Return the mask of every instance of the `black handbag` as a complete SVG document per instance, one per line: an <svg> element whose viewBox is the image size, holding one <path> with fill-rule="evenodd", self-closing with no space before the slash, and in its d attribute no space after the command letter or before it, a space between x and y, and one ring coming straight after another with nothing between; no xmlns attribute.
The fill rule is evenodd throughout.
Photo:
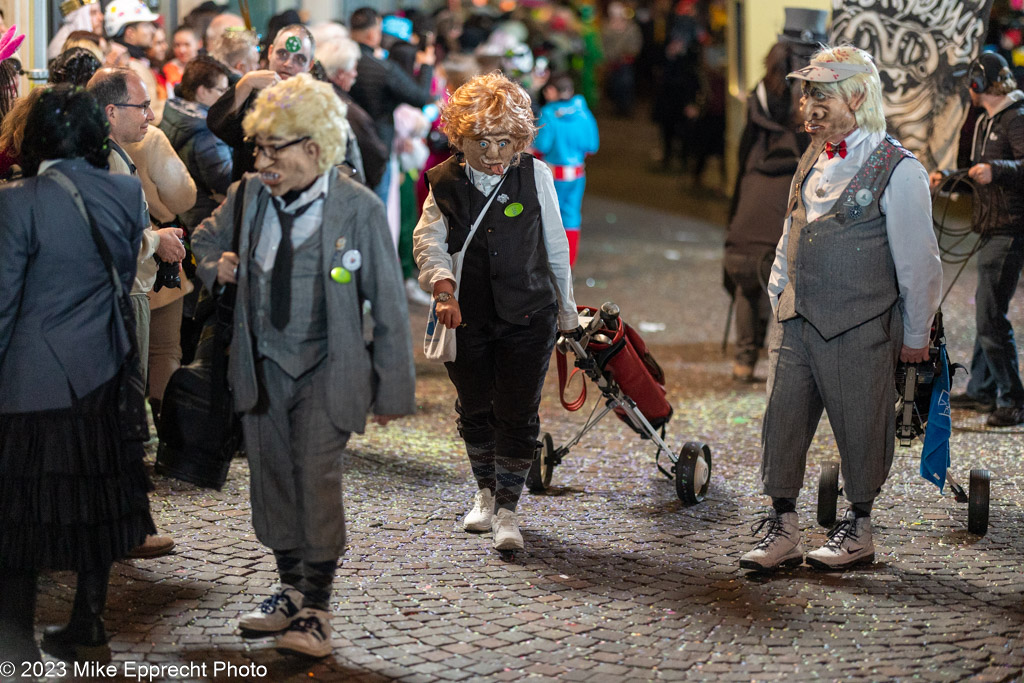
<svg viewBox="0 0 1024 683"><path fill-rule="evenodd" d="M49 168L43 173L59 184L71 195L78 209L90 226L91 235L109 274L115 291L115 314L119 314L129 340L129 350L122 363L118 377L118 408L121 433L124 440L142 442L148 440L149 432L145 406L145 393L146 389L137 342L135 314L128 294L125 292L108 246L70 178L55 168Z"/></svg>

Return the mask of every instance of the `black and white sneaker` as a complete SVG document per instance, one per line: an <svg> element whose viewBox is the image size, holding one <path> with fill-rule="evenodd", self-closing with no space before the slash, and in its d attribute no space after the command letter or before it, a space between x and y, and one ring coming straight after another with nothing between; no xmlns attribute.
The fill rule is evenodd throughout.
<svg viewBox="0 0 1024 683"><path fill-rule="evenodd" d="M286 631L278 637L275 643L275 648L280 652L316 658L321 658L330 654L334 648L331 638L330 614L326 611L313 608L303 608L295 617Z"/></svg>
<svg viewBox="0 0 1024 683"><path fill-rule="evenodd" d="M257 609L241 616L238 623L239 629L243 631L258 634L276 633L288 628L300 610L303 600L303 594L292 586L282 585L273 595L263 601Z"/></svg>
<svg viewBox="0 0 1024 683"><path fill-rule="evenodd" d="M803 563L803 552L796 512L779 513L772 509L769 514L753 525L751 533L756 534L766 528L765 536L757 543L753 549L742 556L739 563L741 568L762 571L774 570L780 567L795 567Z"/></svg>
<svg viewBox="0 0 1024 683"><path fill-rule="evenodd" d="M830 531L828 539L822 547L809 553L807 557L808 564L817 569L839 571L848 569L861 564L869 564L874 562L874 550L870 517L856 518L853 510L848 510L842 519L840 519Z"/></svg>

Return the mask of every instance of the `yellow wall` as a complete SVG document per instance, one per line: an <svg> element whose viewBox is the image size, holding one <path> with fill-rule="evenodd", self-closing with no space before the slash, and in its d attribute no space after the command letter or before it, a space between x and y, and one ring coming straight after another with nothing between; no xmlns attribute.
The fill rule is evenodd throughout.
<svg viewBox="0 0 1024 683"><path fill-rule="evenodd" d="M792 7L831 10L833 0L728 0L729 24L727 40L728 65L727 129L726 138L726 164L730 189L737 171L736 160L738 144L745 120L745 98L763 75L763 60L781 32L784 25L784 7Z"/></svg>

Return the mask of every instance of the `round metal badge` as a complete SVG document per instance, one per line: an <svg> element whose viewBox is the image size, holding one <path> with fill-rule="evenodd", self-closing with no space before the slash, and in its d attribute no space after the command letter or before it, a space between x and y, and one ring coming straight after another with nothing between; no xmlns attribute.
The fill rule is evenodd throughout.
<svg viewBox="0 0 1024 683"><path fill-rule="evenodd" d="M361 253L357 250L353 249L344 253L342 257L342 265L348 270L353 272L360 269L362 260Z"/></svg>
<svg viewBox="0 0 1024 683"><path fill-rule="evenodd" d="M330 275L333 280L341 284L346 284L351 282L352 277L351 272L341 267L335 267L330 270Z"/></svg>
<svg viewBox="0 0 1024 683"><path fill-rule="evenodd" d="M521 203L516 202L508 205L504 210L504 214L509 217L513 217L517 216L523 212L524 208Z"/></svg>
<svg viewBox="0 0 1024 683"><path fill-rule="evenodd" d="M873 201L873 195L871 191L865 188L858 191L855 196L855 200L858 205L862 207L868 206Z"/></svg>

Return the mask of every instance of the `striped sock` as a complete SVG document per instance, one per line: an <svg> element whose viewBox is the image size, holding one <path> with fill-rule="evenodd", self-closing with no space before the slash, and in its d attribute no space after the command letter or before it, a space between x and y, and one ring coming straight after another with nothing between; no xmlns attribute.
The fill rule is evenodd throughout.
<svg viewBox="0 0 1024 683"><path fill-rule="evenodd" d="M466 448L473 474L476 479L480 489L486 488L493 491L496 489L495 468L494 442L477 445L466 443Z"/></svg>
<svg viewBox="0 0 1024 683"><path fill-rule="evenodd" d="M514 512L521 495L527 475L532 465L533 457L525 458L495 457L494 461L495 465L497 486L495 493L497 507L507 509Z"/></svg>

